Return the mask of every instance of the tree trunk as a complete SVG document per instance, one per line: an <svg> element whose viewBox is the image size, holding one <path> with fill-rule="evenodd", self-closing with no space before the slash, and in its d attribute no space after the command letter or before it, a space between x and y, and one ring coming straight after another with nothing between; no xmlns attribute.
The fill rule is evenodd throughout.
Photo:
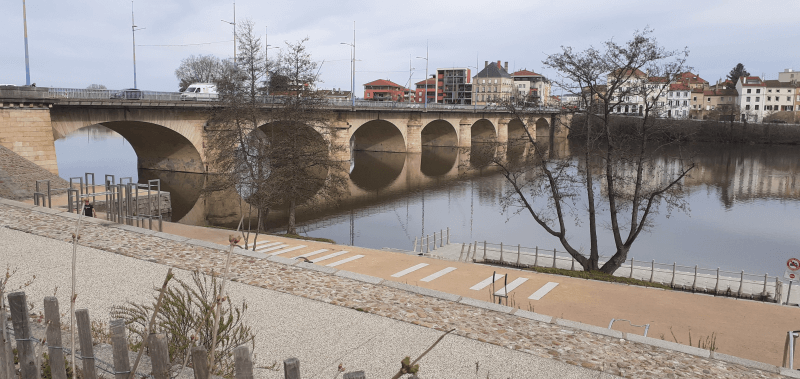
<svg viewBox="0 0 800 379"><path fill-rule="evenodd" d="M609 274L613 274L627 259L627 254L630 249L624 248L617 251L599 270L604 273Z"/></svg>
<svg viewBox="0 0 800 379"><path fill-rule="evenodd" d="M586 129L587 133L585 150L587 197L589 218L590 236L590 255L586 265L584 267L584 271L592 271L598 269L599 254L598 250L597 233L596 216L595 201L593 189L593 179L591 169L591 148L590 143L591 139L590 135L591 131L591 114L587 112L586 121L587 126Z"/></svg>
<svg viewBox="0 0 800 379"><path fill-rule="evenodd" d="M289 218L287 228L287 234L297 235L295 234L297 234L295 226L295 219L296 203L294 199L290 200L289 214Z"/></svg>

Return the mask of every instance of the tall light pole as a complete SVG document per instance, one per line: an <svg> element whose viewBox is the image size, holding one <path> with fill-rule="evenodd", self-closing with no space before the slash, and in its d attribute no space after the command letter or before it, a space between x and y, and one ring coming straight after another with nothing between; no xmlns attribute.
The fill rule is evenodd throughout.
<svg viewBox="0 0 800 379"><path fill-rule="evenodd" d="M355 67L355 60L356 38L356 29L355 22L354 20L353 39L353 44L347 43L339 43L342 44L347 45L352 47L351 58L351 91L352 107L354 111L355 105L355 97L354 90L355 84L354 86L355 81L354 77Z"/></svg>
<svg viewBox="0 0 800 379"><path fill-rule="evenodd" d="M132 32L133 54L133 68L134 84L133 88L136 89L137 87L136 64L135 47L135 32L138 30L142 30L146 28L139 28L135 25L134 16L134 2L135 1L131 0L132 6Z"/></svg>
<svg viewBox="0 0 800 379"><path fill-rule="evenodd" d="M235 11L235 2L233 2L233 22L230 22L223 20L220 21L233 25L233 46L234 56L233 54L234 62L234 67L236 67L236 30Z"/></svg>
<svg viewBox="0 0 800 379"><path fill-rule="evenodd" d="M30 86L31 82L30 81L29 60L28 45L27 24L26 17L26 7L25 0L23 0L23 12L24 34L25 55L26 73L26 86Z"/></svg>
<svg viewBox="0 0 800 379"><path fill-rule="evenodd" d="M426 57L417 57L418 59L422 59L426 60L426 68L425 87L424 108L426 112L427 110L428 98L428 74L429 76L428 70L429 64L428 66L429 58L429 53L428 44L426 40Z"/></svg>

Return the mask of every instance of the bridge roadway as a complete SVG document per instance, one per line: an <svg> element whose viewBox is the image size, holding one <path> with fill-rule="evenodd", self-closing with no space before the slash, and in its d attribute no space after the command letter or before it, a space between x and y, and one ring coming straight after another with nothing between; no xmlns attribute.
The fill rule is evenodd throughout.
<svg viewBox="0 0 800 379"><path fill-rule="evenodd" d="M111 99L110 91L100 91L15 87L0 87L0 144L55 173L58 171L55 155L54 141L87 126L100 124L120 134L131 144L137 155L139 168L169 171L201 173L208 172L204 140L209 111L219 105L214 102L174 100L174 94L150 93L140 100ZM339 158L346 161L350 156L350 149L368 151L421 153L423 146L471 147L472 143L492 141L503 143L522 136L526 125L510 118L507 110L495 107L482 108L437 104L429 104L427 110L420 104L404 104L361 101L354 108L348 103L331 103L331 118L328 124L335 132L322 134L347 147ZM558 109L543 109L534 123L530 121L526 127L545 128L551 130L561 121ZM279 105L266 103L264 107L271 108Z"/></svg>

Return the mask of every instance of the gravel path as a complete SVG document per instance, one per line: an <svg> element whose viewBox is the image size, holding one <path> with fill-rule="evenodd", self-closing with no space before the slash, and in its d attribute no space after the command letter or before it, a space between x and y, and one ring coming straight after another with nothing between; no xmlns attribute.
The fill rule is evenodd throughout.
<svg viewBox="0 0 800 379"><path fill-rule="evenodd" d="M455 328L457 336L447 337L422 363L425 378L476 378L475 365L479 362L478 377L503 378L560 377L606 377L610 374L634 378L780 378L775 367L764 365L771 372L572 328L421 295L382 285L373 285L298 267L236 255L232 258L232 273L236 281L231 287L234 298L246 297L251 305L250 318L258 324L257 359L260 366L296 355L309 377L332 378L339 362L350 370L365 369L369 378L388 377L404 355L416 356L444 330ZM78 300L94 314L106 314L109 305L129 299L151 296L150 288L162 281L167 266L205 271L222 270L224 254L217 250L91 223L82 232L82 244L104 251L81 248L83 290ZM16 278L22 281L31 266L37 267L39 278L31 291L37 298L52 293L54 284L60 283L59 296L65 296L69 264L64 255L70 251L68 243L73 224L69 218L0 204L0 226L30 233L3 230L0 240L3 262L25 262ZM261 377L281 377L269 370L259 370ZM356 312L355 307L369 312Z"/></svg>

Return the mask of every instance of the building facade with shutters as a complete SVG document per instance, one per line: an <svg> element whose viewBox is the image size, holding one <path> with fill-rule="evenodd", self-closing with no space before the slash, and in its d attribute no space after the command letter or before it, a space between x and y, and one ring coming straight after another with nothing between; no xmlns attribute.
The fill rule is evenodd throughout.
<svg viewBox="0 0 800 379"><path fill-rule="evenodd" d="M473 91L472 97L476 105L494 105L511 98L514 88L514 82L507 70L508 62L505 62L505 67L501 65L500 61L490 63L486 60L485 66L473 79L472 87Z"/></svg>

